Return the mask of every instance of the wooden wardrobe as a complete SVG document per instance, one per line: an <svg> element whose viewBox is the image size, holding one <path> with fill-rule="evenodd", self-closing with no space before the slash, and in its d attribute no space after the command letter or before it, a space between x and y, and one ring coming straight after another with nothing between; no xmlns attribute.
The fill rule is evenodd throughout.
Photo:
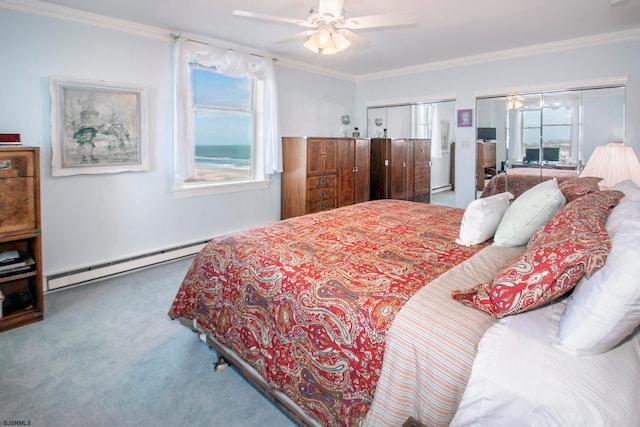
<svg viewBox="0 0 640 427"><path fill-rule="evenodd" d="M430 154L430 139L409 139L371 138L371 158L370 167L371 171L370 188L370 199L399 199L430 203L430 175L431 171Z"/></svg>
<svg viewBox="0 0 640 427"><path fill-rule="evenodd" d="M283 163L281 205L281 219L288 218L349 205L369 200L370 175L370 140L365 138L287 137L283 137Z"/></svg>

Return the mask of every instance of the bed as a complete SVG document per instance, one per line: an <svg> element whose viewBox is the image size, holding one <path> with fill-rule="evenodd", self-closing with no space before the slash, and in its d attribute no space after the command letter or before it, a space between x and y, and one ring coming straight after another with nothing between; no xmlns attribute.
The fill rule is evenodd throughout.
<svg viewBox="0 0 640 427"><path fill-rule="evenodd" d="M485 186L480 197L486 197L507 191L517 197L527 190L543 180L547 180L555 177L560 182L577 177L577 169L538 168L530 167L512 167L505 172L494 175Z"/></svg>
<svg viewBox="0 0 640 427"><path fill-rule="evenodd" d="M409 298L433 279L470 257L484 246L464 247L455 243L464 209L393 200L377 200L319 213L294 218L213 239L196 257L179 290L169 313L172 318L182 317L196 320L198 329L209 335L211 345L221 344L247 362L271 388L283 393L309 413L322 425L358 425L368 412L383 360L385 335L397 311Z"/></svg>
<svg viewBox="0 0 640 427"><path fill-rule="evenodd" d="M565 287L557 300L514 316L495 316L451 296L481 283L492 283L516 261L532 252L528 244L499 246L492 239L468 246L456 243L467 210L394 200L378 200L290 219L213 239L196 257L178 291L169 313L206 337L206 341L301 425L351 426L494 425L497 419L501 425L635 425L640 415L634 404L640 400L640 337L636 328L640 323L640 295L624 295L625 307L637 310L624 318L631 319L616 347L589 357L567 353L567 348L559 348L557 336L565 311L571 312L573 295ZM553 220L547 233L533 238L545 248L551 236L575 235L558 229L577 214L572 212ZM635 229L640 230L640 188L636 201L627 200L624 214L611 215L618 229L621 215L637 211ZM607 203L575 207L590 213ZM638 256L620 243L616 253ZM637 283L640 271L632 271L632 283ZM637 242L640 231L631 231L632 241ZM567 398L569 410L558 403ZM582 278L575 290L591 288L582 285ZM563 213L572 203L557 209ZM625 268L639 264L626 261Z"/></svg>

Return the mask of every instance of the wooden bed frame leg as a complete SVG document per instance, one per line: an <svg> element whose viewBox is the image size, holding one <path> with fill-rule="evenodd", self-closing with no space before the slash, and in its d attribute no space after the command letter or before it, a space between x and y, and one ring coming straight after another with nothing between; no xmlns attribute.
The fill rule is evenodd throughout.
<svg viewBox="0 0 640 427"><path fill-rule="evenodd" d="M214 364L214 372L218 370L220 370L228 368L229 366L228 362L225 360L223 356L219 355L218 354L218 359Z"/></svg>

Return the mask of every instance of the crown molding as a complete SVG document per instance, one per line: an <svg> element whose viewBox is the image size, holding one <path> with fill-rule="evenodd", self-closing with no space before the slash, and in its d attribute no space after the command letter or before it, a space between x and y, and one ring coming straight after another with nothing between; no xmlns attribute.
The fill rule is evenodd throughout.
<svg viewBox="0 0 640 427"><path fill-rule="evenodd" d="M165 40L170 40L170 32L169 30L97 14L86 12L71 8L56 5L36 0L0 0L0 6L9 9L61 19L125 32L156 39Z"/></svg>
<svg viewBox="0 0 640 427"><path fill-rule="evenodd" d="M503 50L476 55L429 63L416 66L395 69L382 72L355 76L357 81L375 80L376 79L400 76L404 75L470 65L474 65L482 63L555 52L623 42L640 40L640 28L637 29L572 39L561 41L535 45L519 48Z"/></svg>
<svg viewBox="0 0 640 427"><path fill-rule="evenodd" d="M585 89L609 87L624 86L628 84L629 76L615 76L617 77L577 80L556 82L545 84L537 84L533 85L488 89L475 92L476 98L488 98L505 96L538 92L547 92Z"/></svg>
<svg viewBox="0 0 640 427"><path fill-rule="evenodd" d="M305 63L293 60L283 57L277 57L277 63L278 65L298 70L311 72L311 73L323 75L327 77L337 78L341 79L356 82L356 76L351 74L338 72L337 71L315 66Z"/></svg>
<svg viewBox="0 0 640 427"><path fill-rule="evenodd" d="M93 13L82 11L72 8L52 4L37 0L0 0L0 8L4 8L61 19L128 33L149 38L172 42L176 35L183 36L196 40L211 43L222 47L250 52L255 50L248 47L236 45L228 42L194 34L185 34L180 31L165 28L161 28ZM278 65L310 72L336 78L355 81L355 76L350 74L337 72L326 68L312 66L308 64L264 52L257 55L266 56L272 56Z"/></svg>

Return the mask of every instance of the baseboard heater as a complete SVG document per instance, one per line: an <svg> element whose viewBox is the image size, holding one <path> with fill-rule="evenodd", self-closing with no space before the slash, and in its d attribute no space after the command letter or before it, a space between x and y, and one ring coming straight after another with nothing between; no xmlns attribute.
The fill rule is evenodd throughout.
<svg viewBox="0 0 640 427"><path fill-rule="evenodd" d="M442 192L451 190L451 186L452 185L448 184L447 185L434 188L431 189L431 192L434 193Z"/></svg>
<svg viewBox="0 0 640 427"><path fill-rule="evenodd" d="M151 266L157 264L182 258L193 255L199 252L208 241L203 241L175 247L150 253L123 259L93 266L58 274L47 276L47 292L69 286L82 284L116 275Z"/></svg>

